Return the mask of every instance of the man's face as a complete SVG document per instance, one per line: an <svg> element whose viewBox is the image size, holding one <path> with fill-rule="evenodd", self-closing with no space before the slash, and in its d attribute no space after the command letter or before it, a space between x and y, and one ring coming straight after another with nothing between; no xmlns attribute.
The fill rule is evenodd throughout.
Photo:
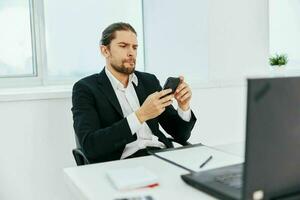
<svg viewBox="0 0 300 200"><path fill-rule="evenodd" d="M111 66L117 71L121 73L129 75L130 74L134 72L135 68L138 44L137 43L137 38L135 34L133 32L129 31L116 31L115 35L115 39L112 40L109 46L111 46L107 49L108 53L106 57Z"/></svg>

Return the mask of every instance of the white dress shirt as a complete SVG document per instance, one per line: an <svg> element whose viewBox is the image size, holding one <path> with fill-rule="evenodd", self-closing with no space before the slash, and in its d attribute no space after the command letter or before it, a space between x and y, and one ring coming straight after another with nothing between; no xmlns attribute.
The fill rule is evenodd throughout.
<svg viewBox="0 0 300 200"><path fill-rule="evenodd" d="M105 72L109 79L115 92L121 107L124 117L126 117L132 134L137 134L137 140L126 145L124 150L121 156L121 160L133 154L140 149L144 149L148 146L163 148L166 146L162 142L158 141L158 137L152 134L152 132L147 123L140 123L135 113L140 107L139 101L136 92L132 83L134 83L137 87L138 83L138 79L134 73L129 76L128 84L126 88L124 86L118 79L114 77L112 73L105 66ZM181 118L186 121L190 121L191 117L191 110L184 111L178 107L178 113Z"/></svg>

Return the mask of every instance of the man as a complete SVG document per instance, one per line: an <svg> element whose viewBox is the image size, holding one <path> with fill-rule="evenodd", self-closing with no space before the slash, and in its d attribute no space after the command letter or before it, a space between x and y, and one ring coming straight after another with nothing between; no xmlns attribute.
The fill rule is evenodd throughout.
<svg viewBox="0 0 300 200"><path fill-rule="evenodd" d="M106 60L106 66L100 73L89 76L80 80L74 85L72 98L73 106L72 108L75 132L80 146L87 157L92 163L121 159L147 155L146 147L157 148L164 148L173 147L173 145L159 129L159 124L163 127L166 132L179 142L186 142L190 136L191 131L196 121L196 118L190 109L191 91L189 87L184 81L183 77L180 77L181 81L174 94L170 94L172 89L162 90L158 80L154 75L147 73L135 71L135 67L138 45L136 32L132 26L126 23L114 23L106 28L103 32L100 44L100 49L102 54ZM177 112L171 104L174 97L178 103L178 110Z"/></svg>

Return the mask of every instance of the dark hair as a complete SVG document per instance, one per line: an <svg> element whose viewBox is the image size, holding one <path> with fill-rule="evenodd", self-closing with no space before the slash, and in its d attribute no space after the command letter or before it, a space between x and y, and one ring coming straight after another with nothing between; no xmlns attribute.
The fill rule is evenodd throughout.
<svg viewBox="0 0 300 200"><path fill-rule="evenodd" d="M108 26L102 33L102 37L100 41L100 45L104 45L106 46L110 45L111 41L115 38L115 32L118 31L130 31L137 35L136 31L135 30L129 23L119 22L118 23L114 23Z"/></svg>

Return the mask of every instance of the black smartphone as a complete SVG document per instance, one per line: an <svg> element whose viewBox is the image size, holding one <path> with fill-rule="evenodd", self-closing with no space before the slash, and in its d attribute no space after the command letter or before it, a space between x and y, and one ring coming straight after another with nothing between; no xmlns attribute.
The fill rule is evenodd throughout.
<svg viewBox="0 0 300 200"><path fill-rule="evenodd" d="M178 77L169 77L166 81L163 87L164 91L166 89L170 89L168 88L172 89L172 92L170 94L174 93L180 82L180 78Z"/></svg>

